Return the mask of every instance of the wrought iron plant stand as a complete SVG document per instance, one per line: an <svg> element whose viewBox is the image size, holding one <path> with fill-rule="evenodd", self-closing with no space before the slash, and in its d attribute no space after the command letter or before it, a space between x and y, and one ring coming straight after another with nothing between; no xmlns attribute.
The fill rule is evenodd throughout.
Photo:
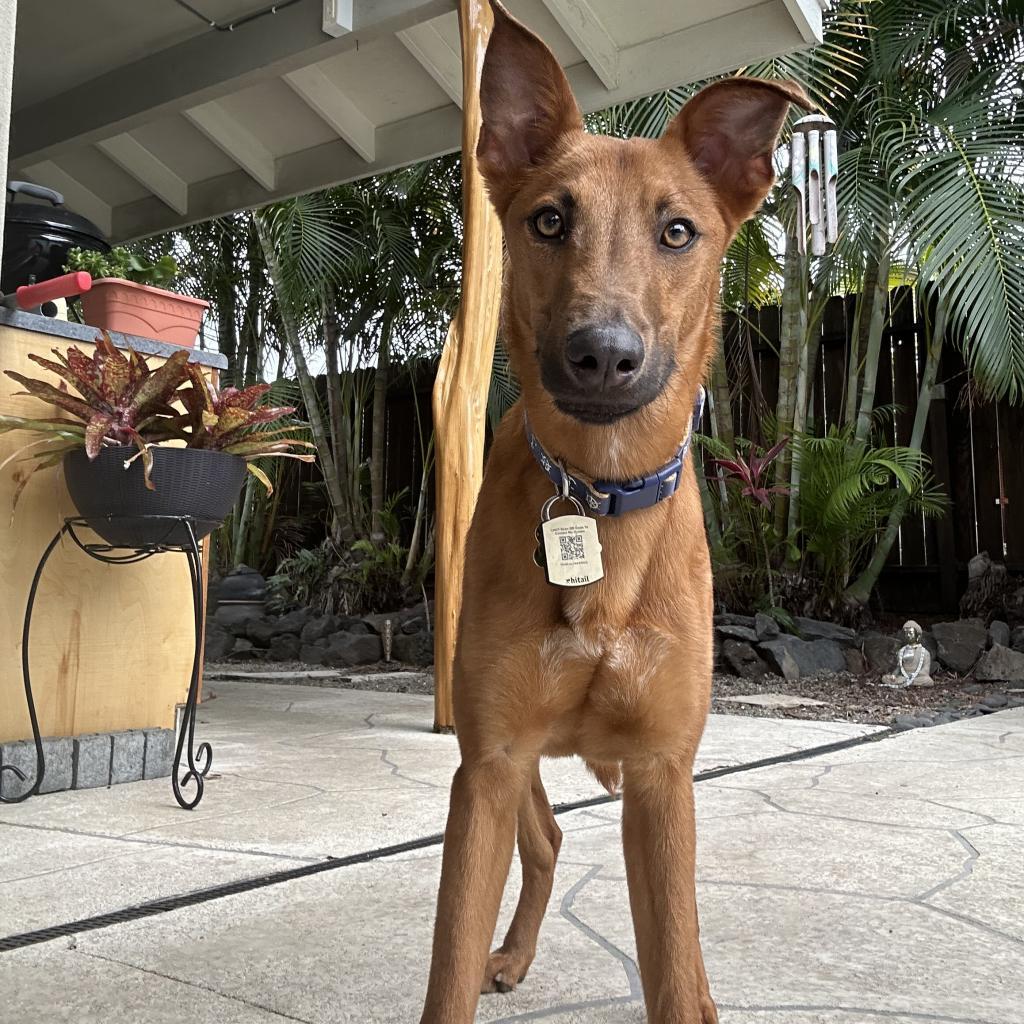
<svg viewBox="0 0 1024 1024"><path fill-rule="evenodd" d="M179 805L186 809L194 809L203 798L204 782L212 764L212 749L207 741L195 747L195 727L200 675L204 616L200 544L197 536L209 531L211 522L182 516L136 515L132 516L68 517L45 550L37 566L29 592L23 623L21 660L24 688L35 746L36 772L32 785L18 796L5 797L2 792L3 772L10 772L22 782L28 781L25 773L16 765L0 765L0 803L17 803L37 793L45 775L45 759L31 683L29 646L32 617L39 585L48 560L63 538L68 537L89 557L110 565L134 564L161 553L183 553L187 558L192 585L195 631L195 650L187 699L177 738L171 776L172 791ZM104 526L115 528L117 533L132 535L138 543L115 544L82 540L77 531L101 526L96 532L102 534ZM190 798L184 791L194 786L195 792Z"/></svg>

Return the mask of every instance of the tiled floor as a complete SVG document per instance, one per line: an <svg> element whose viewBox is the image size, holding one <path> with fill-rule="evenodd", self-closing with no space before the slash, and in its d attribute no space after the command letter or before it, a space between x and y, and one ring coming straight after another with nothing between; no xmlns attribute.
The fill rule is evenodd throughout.
<svg viewBox="0 0 1024 1024"><path fill-rule="evenodd" d="M700 901L707 966L724 1024L1022 1024L1024 984L1024 712L1008 712L979 720L909 733L801 761L740 772L698 783ZM201 737L214 743L215 764L203 804L190 814L175 807L166 780L40 797L0 811L0 936L20 933L171 895L427 836L442 831L456 751L453 739L432 735L429 698L220 681L201 711ZM439 846L330 871L0 954L0 1023L75 1021L178 1022L414 1022L419 1020L440 858ZM618 837L619 805L609 804L561 815L565 839L537 961L519 992L483 998L477 1020L640 1024L644 1019ZM845 724L713 716L697 769L739 764L834 742L868 730ZM579 764L556 761L544 771L552 802L561 803L599 794ZM510 915L517 889L515 867L503 914Z"/></svg>

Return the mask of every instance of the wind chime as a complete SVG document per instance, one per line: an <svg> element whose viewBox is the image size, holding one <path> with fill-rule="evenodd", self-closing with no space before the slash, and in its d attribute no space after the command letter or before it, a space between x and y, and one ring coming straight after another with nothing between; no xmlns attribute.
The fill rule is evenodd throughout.
<svg viewBox="0 0 1024 1024"><path fill-rule="evenodd" d="M795 122L791 144L791 174L793 187L798 194L795 234L799 253L805 254L808 225L810 226L812 256L823 256L827 246L835 243L838 236L837 195L838 150L836 125L828 116L814 113Z"/></svg>

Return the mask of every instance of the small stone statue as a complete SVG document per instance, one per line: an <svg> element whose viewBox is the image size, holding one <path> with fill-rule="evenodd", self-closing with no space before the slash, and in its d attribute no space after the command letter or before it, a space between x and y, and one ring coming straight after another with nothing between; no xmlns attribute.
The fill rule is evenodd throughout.
<svg viewBox="0 0 1024 1024"><path fill-rule="evenodd" d="M913 686L923 687L935 685L930 673L931 663L930 653L920 642L923 631L920 625L912 620L908 620L901 629L905 642L898 652L896 671L882 676L883 685L902 688Z"/></svg>
<svg viewBox="0 0 1024 1024"><path fill-rule="evenodd" d="M391 619L386 619L383 624L382 637L383 659L386 663L390 663L391 659L393 640L393 623Z"/></svg>

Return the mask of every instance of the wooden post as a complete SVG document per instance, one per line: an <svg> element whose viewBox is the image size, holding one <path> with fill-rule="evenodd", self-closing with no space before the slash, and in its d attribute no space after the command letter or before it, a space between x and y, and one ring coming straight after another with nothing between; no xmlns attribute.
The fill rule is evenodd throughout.
<svg viewBox="0 0 1024 1024"><path fill-rule="evenodd" d="M433 392L433 408L437 449L436 473L437 491L435 655L435 732L453 732L452 687L453 664L462 592L465 542L482 478L486 407L500 304L502 261L501 225L488 199L475 155L481 120L479 89L484 53L493 22L488 0L460 0L459 9L463 75L462 171L464 228L462 295L460 306L448 333Z"/></svg>

